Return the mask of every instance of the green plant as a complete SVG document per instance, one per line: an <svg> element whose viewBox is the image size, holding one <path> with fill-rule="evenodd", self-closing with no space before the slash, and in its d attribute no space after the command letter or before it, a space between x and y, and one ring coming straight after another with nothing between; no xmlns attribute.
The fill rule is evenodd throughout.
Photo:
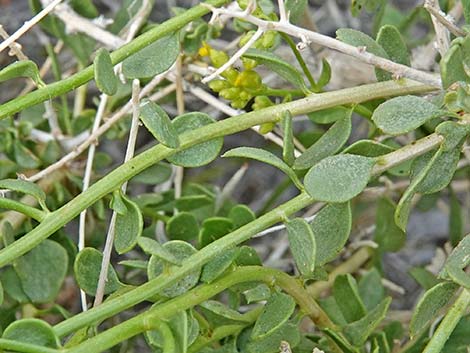
<svg viewBox="0 0 470 353"><path fill-rule="evenodd" d="M91 0L66 3L30 0L31 11L45 16L39 26L59 43L45 46L55 83L14 44L14 39L0 43L0 51L9 46L17 61L0 70L0 83L26 77L30 82L24 94L0 105L0 187L6 194L0 201L0 352L68 353L142 350L167 353L206 352L328 352L359 353L466 352L468 345L469 278L465 270L469 262L470 236L464 236L464 219L457 188L468 176L467 138L470 133L470 74L468 67L470 42L465 25L461 27L442 15L438 2L430 1L405 17L388 1L352 1L350 10L354 16L373 11L372 36L349 28L338 29L335 39L295 24L309 19L308 1L238 1L210 0L187 10L174 7L171 19L157 25L149 19L155 1L124 1L112 24L103 29L90 20L100 14ZM392 298L386 295L383 255L404 249L409 216L417 203L422 206L449 205L449 252L438 274L418 267L409 272L424 289L409 322L393 319ZM210 163L223 156L227 167L251 159L279 170L286 177L256 213L233 196L249 166L241 167L221 189L215 184ZM335 69L325 57L314 74L305 49L319 45L336 50L374 66L377 82L330 90ZM284 231L295 269L279 270L264 264L250 239ZM420 45L409 34L417 24L428 33L422 41L438 43L440 75L410 67L410 49ZM260 148L244 146L224 149L224 137L252 129L273 143ZM185 95L191 95L217 109L211 114L201 111L185 112ZM59 52L62 46L73 52L75 73L64 79ZM97 151L96 140L105 141L118 150L127 137L124 162L112 161L121 155ZM216 44L231 27L238 33L233 50L217 49ZM373 231L359 240L360 217L374 211ZM445 13L461 6L466 22L470 21L470 2L441 1ZM287 47L297 62L293 64L275 50ZM307 116L309 121L304 131L297 130L296 117ZM150 146L136 146L139 130L150 142ZM201 173L182 179L186 169L204 167ZM272 72L281 82L281 89L268 80ZM293 196L282 204L279 200L287 189ZM96 106L85 99L99 92ZM231 117L215 121L219 111ZM72 233L78 216L78 238ZM175 105L176 115L164 108Z"/></svg>

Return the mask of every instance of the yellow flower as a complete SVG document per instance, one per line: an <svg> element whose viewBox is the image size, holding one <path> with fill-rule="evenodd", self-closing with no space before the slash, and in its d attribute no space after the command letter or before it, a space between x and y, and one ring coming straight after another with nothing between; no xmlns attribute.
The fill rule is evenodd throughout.
<svg viewBox="0 0 470 353"><path fill-rule="evenodd" d="M211 48L209 44L206 43L208 42L203 41L203 46L198 50L198 54L203 57L211 55L210 54Z"/></svg>

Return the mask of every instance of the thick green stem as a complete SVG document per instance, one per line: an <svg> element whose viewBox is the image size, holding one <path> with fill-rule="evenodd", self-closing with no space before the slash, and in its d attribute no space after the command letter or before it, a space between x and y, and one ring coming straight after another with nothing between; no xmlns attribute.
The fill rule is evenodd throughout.
<svg viewBox="0 0 470 353"><path fill-rule="evenodd" d="M264 123L279 121L283 112L290 111L294 116L343 104L353 104L385 96L391 96L426 92L436 89L413 81L402 80L398 83L393 81L383 82L314 95L287 103L281 104L220 121L180 135L181 145L179 149L171 149L159 144L140 154L119 167L97 182L84 192L59 209L49 214L40 225L8 247L0 251L0 268L10 263L15 259L33 248L42 241L61 228L84 210L106 195L120 187L122 183L159 161L187 148L212 139L236 133Z"/></svg>
<svg viewBox="0 0 470 353"><path fill-rule="evenodd" d="M134 334L138 334L139 327L141 331L157 329L158 323L169 318L179 311L189 309L214 296L226 289L243 282L262 281L269 285L277 285L294 298L302 311L306 313L319 328L336 328L326 314L302 286L298 280L278 270L256 266L249 266L239 268L233 272L211 284L204 284L182 295L157 306L88 340L76 347L70 349L69 353L85 353L90 351L101 352L129 338L127 330L131 329ZM187 263L192 263L191 259L187 259Z"/></svg>
<svg viewBox="0 0 470 353"><path fill-rule="evenodd" d="M94 75L94 69L92 64L88 67L64 80L54 83L25 95L12 100L0 106L0 119L1 119L16 113L26 108L56 97L71 91L93 79ZM111 53L111 58L114 65L121 62L128 57L161 38L174 33L178 31L191 22L201 17L210 12L209 8L202 5L198 5L177 16L173 17L155 28L144 33L129 43ZM208 0L206 3L215 7L225 4L228 0Z"/></svg>
<svg viewBox="0 0 470 353"><path fill-rule="evenodd" d="M448 339L462 317L466 312L467 309L470 305L470 292L464 288L462 292L449 310L433 335L431 339L425 348L423 353L440 353Z"/></svg>
<svg viewBox="0 0 470 353"><path fill-rule="evenodd" d="M313 201L307 194L303 193L263 216L236 230L206 246L186 260L182 266L174 269L171 274L164 274L115 299L107 301L97 307L77 315L55 326L54 329L57 335L62 336L66 335L82 327L90 325L112 316L159 293L163 289L175 283L186 276L196 268L201 267L219 254L249 239L255 234L272 225L283 220L285 216L295 213L313 202Z"/></svg>
<svg viewBox="0 0 470 353"><path fill-rule="evenodd" d="M0 197L0 209L7 209L19 212L36 220L39 222L43 221L46 215L45 212L15 200L10 199L8 198Z"/></svg>

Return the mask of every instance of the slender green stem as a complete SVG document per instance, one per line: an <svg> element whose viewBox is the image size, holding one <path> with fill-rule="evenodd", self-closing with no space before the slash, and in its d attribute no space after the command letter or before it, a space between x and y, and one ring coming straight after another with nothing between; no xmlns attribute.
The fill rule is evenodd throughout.
<svg viewBox="0 0 470 353"><path fill-rule="evenodd" d="M242 227L215 241L202 249L187 259L181 267L177 267L169 274L164 274L115 299L107 301L97 307L77 315L55 326L54 329L57 335L62 336L66 335L82 327L96 323L106 318L114 315L161 292L161 290L177 282L193 271L194 269L202 266L222 252L227 250L249 239L253 235L274 224L281 221L287 215L294 214L314 201L304 192L274 210Z"/></svg>
<svg viewBox="0 0 470 353"><path fill-rule="evenodd" d="M28 216L40 222L44 220L46 216L46 212L40 210L30 206L22 203L18 201L3 197L0 197L0 209L7 209L16 211Z"/></svg>
<svg viewBox="0 0 470 353"><path fill-rule="evenodd" d="M460 295L449 310L433 335L431 339L425 348L423 353L440 353L448 339L462 317L466 312L467 309L470 305L470 292L464 288Z"/></svg>
<svg viewBox="0 0 470 353"><path fill-rule="evenodd" d="M90 351L101 352L129 338L126 330L131 329L134 334L138 334L139 327L142 331L157 329L158 323L169 318L179 311L191 308L212 297L226 289L240 283L254 281L262 281L269 285L276 285L293 297L303 312L307 314L318 327L322 328L326 327L335 328L335 326L326 314L302 286L300 281L278 270L257 266L245 266L240 268L220 279L210 284L204 284L180 296L158 305L147 311L94 337L79 345L70 349L69 353L85 353ZM187 259L188 263L192 263L191 259ZM54 329L57 333L57 325Z"/></svg>
<svg viewBox="0 0 470 353"><path fill-rule="evenodd" d="M53 98L73 90L93 79L94 75L93 65L91 65L70 77L42 88L34 91L26 95L14 99L0 106L0 119L7 117L29 107ZM186 11L180 15L174 17L161 24L155 28L144 33L129 43L111 53L111 58L114 65L122 61L128 57L161 38L174 33L178 31L191 22L205 15L210 12L209 8L202 5L198 5ZM215 7L225 4L228 0L208 0L206 3Z"/></svg>
<svg viewBox="0 0 470 353"><path fill-rule="evenodd" d="M287 33L279 32L283 38L289 46L294 54L301 68L308 80L312 88L316 88L317 87L316 83L305 62L301 54L297 48L295 43L290 37Z"/></svg>
<svg viewBox="0 0 470 353"><path fill-rule="evenodd" d="M36 345L22 342L14 340L2 339L0 337L0 350L6 350L27 353L57 353L61 352L60 350L41 346Z"/></svg>
<svg viewBox="0 0 470 353"><path fill-rule="evenodd" d="M270 88L268 87L265 89L253 91L257 95L276 96L280 96L284 97L288 96L297 97L304 97L305 95L302 90L294 89L282 89Z"/></svg>
<svg viewBox="0 0 470 353"><path fill-rule="evenodd" d="M209 140L243 131L257 125L272 122L278 122L284 112L289 111L294 116L343 104L353 104L385 96L391 96L432 91L434 87L424 85L413 81L404 80L399 83L392 81L371 84L335 91L312 95L305 98L222 120L185 133L180 136L181 144L178 149L171 149L159 144L142 153L120 166L62 207L51 213L33 230L6 248L0 251L0 268L4 266L33 248L42 241L61 228L84 210L106 195L120 187L122 183L154 164L180 151Z"/></svg>

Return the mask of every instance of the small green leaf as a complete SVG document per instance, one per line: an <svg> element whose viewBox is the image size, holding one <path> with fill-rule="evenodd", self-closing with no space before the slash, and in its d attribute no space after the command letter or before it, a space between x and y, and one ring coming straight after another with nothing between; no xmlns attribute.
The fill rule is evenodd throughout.
<svg viewBox="0 0 470 353"><path fill-rule="evenodd" d="M40 87L46 86L45 85L40 76L38 67L33 61L29 60L21 60L13 63L9 65L0 71L0 83L14 78L20 77L24 77L31 78L35 83L37 85Z"/></svg>
<svg viewBox="0 0 470 353"><path fill-rule="evenodd" d="M223 144L223 138L219 137L197 145L177 153L172 156L167 158L171 163L185 167L199 167L207 164L213 161L218 156ZM203 126L214 123L214 120L206 114L198 112L184 114L179 116L172 121L172 123L177 133L180 134L187 131L191 131Z"/></svg>
<svg viewBox="0 0 470 353"><path fill-rule="evenodd" d="M380 323L385 317L389 306L391 302L391 297L387 297L379 304L365 316L359 320L351 323L344 327L344 334L353 345L358 346L362 346L368 338L377 327Z"/></svg>
<svg viewBox="0 0 470 353"><path fill-rule="evenodd" d="M322 70L317 82L316 85L318 89L321 89L329 83L331 79L331 67L328 62L324 57L322 60Z"/></svg>
<svg viewBox="0 0 470 353"><path fill-rule="evenodd" d="M14 158L18 165L23 168L28 169L33 169L38 168L41 164L41 162L28 148L21 144L20 140L15 140L13 146L13 150Z"/></svg>
<svg viewBox="0 0 470 353"><path fill-rule="evenodd" d="M325 158L311 168L306 175L304 181L305 187L307 191L315 200L334 203L345 202L356 196L366 187L371 175L372 169L375 163L375 159L366 157L348 154L342 154Z"/></svg>
<svg viewBox="0 0 470 353"><path fill-rule="evenodd" d="M99 278L103 256L101 252L93 248L85 248L79 252L74 263L74 268L75 278L79 287L88 294L94 296L96 292L97 285ZM105 287L105 294L109 294L115 291L121 287L121 284L113 267L111 265L108 270L108 274Z"/></svg>
<svg viewBox="0 0 470 353"><path fill-rule="evenodd" d="M423 289L427 290L433 287L439 283L441 283L440 282L433 273L426 269L421 267L413 267L408 271L409 273L413 278Z"/></svg>
<svg viewBox="0 0 470 353"><path fill-rule="evenodd" d="M206 219L203 223L201 229L199 233L199 247L202 248L206 246L212 242L222 237L230 232L233 228L233 224L231 220L227 218L221 217L212 217Z"/></svg>
<svg viewBox="0 0 470 353"><path fill-rule="evenodd" d="M382 284L382 278L378 270L374 267L363 275L362 274L361 278L358 283L358 288L360 296L363 301L366 308L369 311L373 309L384 299L385 295L385 290Z"/></svg>
<svg viewBox="0 0 470 353"><path fill-rule="evenodd" d="M180 212L175 215L167 222L166 227L166 232L169 238L173 240L181 240L188 241L193 239L197 237L199 233L199 226L197 221L194 215L190 213L186 212Z"/></svg>
<svg viewBox="0 0 470 353"><path fill-rule="evenodd" d="M415 337L423 332L433 319L435 319L441 310L445 308L456 292L459 286L450 282L442 282L427 290L418 302L412 316L409 329L411 338Z"/></svg>
<svg viewBox="0 0 470 353"><path fill-rule="evenodd" d="M355 279L349 274L336 276L333 286L333 295L339 308L347 322L350 323L358 320L364 317L367 312L366 308L359 294L359 290Z"/></svg>
<svg viewBox="0 0 470 353"><path fill-rule="evenodd" d="M470 131L468 127L453 121L446 121L436 126L436 133L444 137L444 140L440 147L446 152L456 149L460 149L464 139L466 138Z"/></svg>
<svg viewBox="0 0 470 353"><path fill-rule="evenodd" d="M140 118L146 127L157 140L164 145L171 148L178 148L180 144L178 135L175 128L172 124L170 119L164 110L156 104L148 100L144 100L140 106Z"/></svg>
<svg viewBox="0 0 470 353"><path fill-rule="evenodd" d="M203 308L205 313L209 312L216 316L218 316L223 319L232 321L241 322L249 322L252 320L247 319L244 315L234 310L229 308L225 305L218 301L212 300L208 300L198 305Z"/></svg>
<svg viewBox="0 0 470 353"><path fill-rule="evenodd" d="M308 276L312 274L315 268L316 248L316 243L314 234L310 225L302 218L297 218L286 223L286 227L291 251L297 267L300 273L305 276Z"/></svg>
<svg viewBox="0 0 470 353"><path fill-rule="evenodd" d="M129 251L136 245L142 232L143 226L143 218L139 208L136 203L132 201L123 194L121 196L123 201L128 211L124 215L118 214L116 216L114 245L116 250L120 255Z"/></svg>
<svg viewBox="0 0 470 353"><path fill-rule="evenodd" d="M167 250L158 242L150 238L146 237L140 237L137 242L144 252L151 255L158 257L163 260L175 265L181 265L181 263L172 253Z"/></svg>
<svg viewBox="0 0 470 353"><path fill-rule="evenodd" d="M279 348L282 341L288 342L291 348L295 347L299 344L300 340L300 335L298 327L294 324L290 323L286 323L273 332L268 336L248 342L246 349L246 353L275 353L279 352Z"/></svg>
<svg viewBox="0 0 470 353"><path fill-rule="evenodd" d="M377 42L385 51L390 59L395 62L403 65L410 66L410 59L408 49L399 31L395 26L391 25L385 25L380 28L377 37Z"/></svg>
<svg viewBox="0 0 470 353"><path fill-rule="evenodd" d="M66 250L56 242L46 239L32 250L16 260L14 264L14 268L21 282L21 285L25 293L33 303L48 303L54 301L59 292L65 277L67 269L68 257Z"/></svg>
<svg viewBox="0 0 470 353"><path fill-rule="evenodd" d="M347 141L351 132L351 118L352 110L349 110L349 113L341 119L335 122L335 124L312 145L295 160L294 169L308 169L326 157L330 156L338 152Z"/></svg>
<svg viewBox="0 0 470 353"><path fill-rule="evenodd" d="M256 216L254 212L247 206L242 204L240 204L235 206L229 211L228 218L232 220L234 228L235 229L240 228L240 227L249 223L255 220Z"/></svg>
<svg viewBox="0 0 470 353"><path fill-rule="evenodd" d="M127 214L127 207L125 202L120 191L121 190L117 190L113 192L112 198L110 202L109 207L118 214L123 215Z"/></svg>
<svg viewBox="0 0 470 353"><path fill-rule="evenodd" d="M17 302L21 304L29 303L30 299L27 297L22 288L20 279L19 278L13 267L6 267L0 274L0 278L3 284L5 294L6 294L11 298Z"/></svg>
<svg viewBox="0 0 470 353"><path fill-rule="evenodd" d="M294 150L295 152L294 139L292 121L292 116L290 111L286 111L283 115L281 123L282 127L283 135L283 159L286 164L292 167L295 159Z"/></svg>
<svg viewBox="0 0 470 353"><path fill-rule="evenodd" d="M271 295L271 290L266 284L262 283L253 288L247 290L242 293L245 297L247 304L249 304L262 301L266 301Z"/></svg>
<svg viewBox="0 0 470 353"><path fill-rule="evenodd" d="M203 266L201 276L201 281L207 283L211 283L227 270L232 264L238 255L238 249L231 249L220 254Z"/></svg>
<svg viewBox="0 0 470 353"><path fill-rule="evenodd" d="M48 323L42 320L31 318L16 321L10 324L3 333L2 338L36 345L44 347L56 348L60 348L60 342L53 329Z"/></svg>
<svg viewBox="0 0 470 353"><path fill-rule="evenodd" d="M231 150L225 153L222 157L238 157L254 159L259 161L273 166L279 169L285 173L299 189L303 188L297 176L293 170L284 162L279 158L270 152L262 149L249 147L239 147Z"/></svg>
<svg viewBox="0 0 470 353"><path fill-rule="evenodd" d="M268 300L263 311L258 318L254 326L251 336L253 340L259 339L268 336L285 324L293 313L295 309L296 303L292 297L283 293L274 293Z"/></svg>
<svg viewBox="0 0 470 353"><path fill-rule="evenodd" d="M440 117L446 114L446 112L440 109L435 105L420 97L407 95L393 98L383 103L377 107L373 113L372 118L374 122L384 133L392 135L400 135L411 131L419 127L432 118Z"/></svg>
<svg viewBox="0 0 470 353"><path fill-rule="evenodd" d="M330 124L342 119L348 116L351 116L351 109L346 108L342 106L338 106L334 107L312 112L307 114L309 119L313 122L317 124Z"/></svg>
<svg viewBox="0 0 470 353"><path fill-rule="evenodd" d="M389 59L388 55L382 46L375 41L371 37L364 33L353 29L347 28L341 28L336 31L337 38L341 41L353 46L360 48L365 46L366 51L378 56ZM380 69L376 69L376 76L379 81L391 80L391 75L387 72Z"/></svg>
<svg viewBox="0 0 470 353"><path fill-rule="evenodd" d="M417 185L413 191L424 194L433 194L445 188L451 181L455 172L460 156L460 148L452 150L446 151L440 148L439 152L431 151L416 158L412 164L411 171L411 181L413 182L415 178L419 178L422 170L428 169L428 171L422 180Z"/></svg>
<svg viewBox="0 0 470 353"><path fill-rule="evenodd" d="M379 246L380 251L386 252L389 251L394 252L399 250L404 246L406 239L406 235L404 231L397 226L394 219L394 215L396 210L396 205L389 198L383 197L378 200L376 215L376 227L374 236L374 240Z"/></svg>
<svg viewBox="0 0 470 353"><path fill-rule="evenodd" d="M96 84L99 90L105 94L109 96L116 94L118 86L118 80L114 72L114 70L110 55L105 48L100 48L98 51L94 60L94 72Z"/></svg>
<svg viewBox="0 0 470 353"><path fill-rule="evenodd" d="M339 204L330 204L326 206L317 213L315 217L310 223L312 229L315 237L316 249L316 266L319 267L335 259L343 248L350 234L352 223L352 217L350 203L341 203Z"/></svg>
<svg viewBox="0 0 470 353"><path fill-rule="evenodd" d="M236 264L239 266L261 266L262 262L256 250L251 247L247 246L241 246L238 253L238 257L236 259Z"/></svg>
<svg viewBox="0 0 470 353"><path fill-rule="evenodd" d="M456 283L466 288L470 288L470 278L468 274L464 271L465 267L470 263L469 248L470 250L470 234L465 236L453 250L446 261L444 269L448 276Z"/></svg>
<svg viewBox="0 0 470 353"><path fill-rule="evenodd" d="M194 210L213 204L214 198L207 195L189 195L187 196L182 196L175 201L176 207L179 211L190 211Z"/></svg>
<svg viewBox="0 0 470 353"><path fill-rule="evenodd" d="M371 140L359 140L346 148L341 152L344 153L359 155L369 157L378 157L385 154L395 151L395 149L387 145Z"/></svg>
<svg viewBox="0 0 470 353"><path fill-rule="evenodd" d="M33 183L24 180L16 179L5 179L0 181L0 189L6 189L22 193L33 196L37 200L43 209L47 210L47 207L45 203L46 195L42 189L37 185Z"/></svg>
<svg viewBox="0 0 470 353"><path fill-rule="evenodd" d="M173 285L164 289L161 294L166 297L172 298L180 295L186 292L197 284L202 269L196 267L193 271ZM183 241L175 240L163 244L163 248L172 254L178 261L182 262L197 252L195 248L190 244ZM175 268L169 263L163 260L157 256L153 255L150 259L147 272L149 280L153 279L164 273L167 275L171 275Z"/></svg>
<svg viewBox="0 0 470 353"><path fill-rule="evenodd" d="M123 74L129 79L151 78L169 69L173 65L177 58L180 50L179 47L178 36L176 33L162 38L147 46L123 61Z"/></svg>
<svg viewBox="0 0 470 353"><path fill-rule="evenodd" d="M171 177L172 173L172 169L169 164L164 162L160 162L146 169L142 172L138 174L130 180L133 182L142 183L148 185L156 185L162 183L166 181Z"/></svg>
<svg viewBox="0 0 470 353"><path fill-rule="evenodd" d="M303 75L293 66L275 54L268 51L256 49L251 48L243 56L247 58L255 60L257 63L265 65L268 69L276 73L284 79L289 82L301 89L306 93L308 93L308 89L303 78Z"/></svg>
<svg viewBox="0 0 470 353"><path fill-rule="evenodd" d="M469 77L467 74L463 64L464 60L464 55L461 47L460 42L454 43L441 58L440 65L440 69L443 88L446 89L450 87L454 83L460 81L469 81Z"/></svg>
<svg viewBox="0 0 470 353"><path fill-rule="evenodd" d="M289 20L290 22L295 24L299 22L303 15L308 4L308 0L286 0L285 3L285 8L287 12L289 15Z"/></svg>

